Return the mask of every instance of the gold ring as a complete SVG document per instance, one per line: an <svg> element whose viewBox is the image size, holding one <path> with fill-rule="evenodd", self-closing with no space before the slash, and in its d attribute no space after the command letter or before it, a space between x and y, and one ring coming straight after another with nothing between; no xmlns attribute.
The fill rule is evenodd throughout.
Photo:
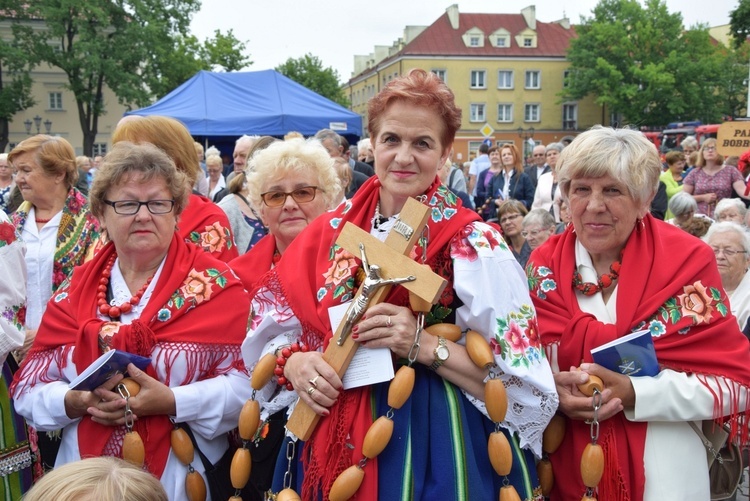
<svg viewBox="0 0 750 501"><path fill-rule="evenodd" d="M314 387L318 387L317 386L316 382L319 377L320 377L320 373L313 378L309 380L310 384Z"/></svg>
<svg viewBox="0 0 750 501"><path fill-rule="evenodd" d="M386 324L388 328L392 327L391 316L388 316L387 319L387 324Z"/></svg>
<svg viewBox="0 0 750 501"><path fill-rule="evenodd" d="M313 386L312 385L309 389L308 387L307 394L311 396L313 396L312 395L316 390L317 389Z"/></svg>

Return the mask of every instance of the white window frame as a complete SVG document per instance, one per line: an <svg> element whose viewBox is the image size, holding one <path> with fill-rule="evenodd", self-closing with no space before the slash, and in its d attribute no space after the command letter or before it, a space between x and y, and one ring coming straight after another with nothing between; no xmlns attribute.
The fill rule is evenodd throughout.
<svg viewBox="0 0 750 501"><path fill-rule="evenodd" d="M571 70L567 69L563 71L563 88L565 88L569 87L569 83L568 78L569 78L571 74Z"/></svg>
<svg viewBox="0 0 750 501"><path fill-rule="evenodd" d="M469 46L472 47L480 47L481 45L481 37L478 35L470 35L469 38Z"/></svg>
<svg viewBox="0 0 750 501"><path fill-rule="evenodd" d="M513 103L498 103L497 108L497 122L502 123L509 123L513 122ZM501 107L507 112L507 116L501 119Z"/></svg>
<svg viewBox="0 0 750 501"><path fill-rule="evenodd" d="M437 68L435 69L431 69L432 74L433 73L440 78L443 82L447 82L447 69Z"/></svg>
<svg viewBox="0 0 750 501"><path fill-rule="evenodd" d="M528 90L536 90L541 89L541 70L525 70L524 88ZM536 84L536 86L533 85Z"/></svg>
<svg viewBox="0 0 750 501"><path fill-rule="evenodd" d="M538 103L525 103L524 108L524 122L537 123L541 121L541 105Z"/></svg>
<svg viewBox="0 0 750 501"><path fill-rule="evenodd" d="M487 79L486 70L470 70L470 89L487 89Z"/></svg>
<svg viewBox="0 0 750 501"><path fill-rule="evenodd" d="M502 69L498 71L497 75L498 77L498 83L497 88L503 90L510 90L514 89L514 70ZM506 86L501 85L503 82L501 78L501 74L509 74L510 76L508 84L510 85Z"/></svg>
<svg viewBox="0 0 750 501"><path fill-rule="evenodd" d="M63 110L62 93L58 91L48 92L48 100L49 110Z"/></svg>
<svg viewBox="0 0 750 501"><path fill-rule="evenodd" d="M470 103L470 114L469 121L473 123L482 123L486 122L486 103ZM479 110L481 110L481 117L479 114Z"/></svg>
<svg viewBox="0 0 750 501"><path fill-rule="evenodd" d="M107 148L107 143L94 143L92 149L92 156L104 156L107 154L108 146Z"/></svg>
<svg viewBox="0 0 750 501"><path fill-rule="evenodd" d="M577 123L578 103L564 103L562 110L562 126L563 130L576 130L578 125Z"/></svg>
<svg viewBox="0 0 750 501"><path fill-rule="evenodd" d="M533 46L533 39L529 37L524 37L523 42L523 47L528 48L534 47Z"/></svg>

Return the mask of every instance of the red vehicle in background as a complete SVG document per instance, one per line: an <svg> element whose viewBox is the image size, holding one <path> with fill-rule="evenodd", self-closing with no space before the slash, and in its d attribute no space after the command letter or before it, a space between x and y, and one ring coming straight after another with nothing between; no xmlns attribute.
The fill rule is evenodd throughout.
<svg viewBox="0 0 750 501"><path fill-rule="evenodd" d="M702 125L695 128L695 137L701 145L706 139L711 138L716 138L718 130L721 124L710 124L706 125Z"/></svg>

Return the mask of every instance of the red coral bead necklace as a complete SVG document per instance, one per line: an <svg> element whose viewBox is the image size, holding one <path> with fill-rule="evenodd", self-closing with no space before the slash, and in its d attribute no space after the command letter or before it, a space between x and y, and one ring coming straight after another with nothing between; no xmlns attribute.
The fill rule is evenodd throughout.
<svg viewBox="0 0 750 501"><path fill-rule="evenodd" d="M143 295L153 279L153 276L149 278L139 291L127 301L118 306L111 306L107 301L106 297L111 276L111 272L115 262L117 255L113 254L109 259L106 265L99 282L97 297L97 304L99 312L113 319L119 318L121 314L130 312L135 305L138 305Z"/></svg>
<svg viewBox="0 0 750 501"><path fill-rule="evenodd" d="M611 286L619 277L622 255L619 259L613 262L610 266L610 272L602 275L598 278L596 283L587 282L583 282L581 274L577 271L574 271L573 280L573 286L583 294L587 296L591 296Z"/></svg>

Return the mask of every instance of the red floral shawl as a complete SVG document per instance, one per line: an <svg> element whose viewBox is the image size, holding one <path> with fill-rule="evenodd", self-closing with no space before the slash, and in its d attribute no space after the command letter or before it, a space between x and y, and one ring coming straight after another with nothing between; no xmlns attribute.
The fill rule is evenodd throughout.
<svg viewBox="0 0 750 501"><path fill-rule="evenodd" d="M727 387L733 389L732 414L748 413L738 407L739 389L750 387L750 347L731 313L712 252L707 245L679 229L647 215L644 219L644 227L633 231L624 249L617 298L617 324L605 324L580 310L572 282L575 266L575 232L570 228L533 252L526 269L544 346L558 344L558 360L561 371L591 360L590 349L637 330L647 328L652 332L660 367L698 375L704 383L707 376L715 376ZM642 500L645 481L643 458L647 423L629 421L621 413L601 423L600 442L605 452L605 474L599 486L599 500ZM567 420L565 439L556 453L550 457L554 467L556 484L552 499L578 499L585 491L579 472L580 457L585 445L590 442L589 426L580 421ZM741 426L734 419L733 426L745 442L747 435L747 421ZM722 404L720 395L716 395L714 414L719 417Z"/></svg>
<svg viewBox="0 0 750 501"><path fill-rule="evenodd" d="M207 198L196 194L191 194L187 206L180 216L178 234L187 241L195 244L221 261L228 262L239 256L231 230L231 227L225 212L215 204Z"/></svg>
<svg viewBox="0 0 750 501"><path fill-rule="evenodd" d="M303 327L302 341L313 349L325 348L333 335L328 316L328 308L351 300L356 292L355 278L361 261L334 244L339 232L346 222L351 222L369 232L379 197L380 181L374 176L360 188L355 197L334 211L319 217L294 240L284 253L279 265L262 278L262 285L273 291L277 302L291 309ZM320 421L305 449L305 474L302 499L311 499L321 491L326 499L331 486L338 474L361 458L361 448L364 436L372 421L369 387L345 390L331 409L331 414ZM427 245L427 262L435 272L445 274L445 261L450 259L446 252L451 240L466 226L481 219L472 211L461 208L461 202L436 178L426 192L427 205L433 208L428 223L430 240ZM377 460L367 462L365 480L356 499L377 499ZM401 287L395 287L386 301L396 304L408 306L408 291ZM422 249L418 244L412 256L421 256ZM451 287L447 287L444 294L452 294ZM353 451L347 447L346 442L354 445ZM312 263L302 268L299 263Z"/></svg>
<svg viewBox="0 0 750 501"><path fill-rule="evenodd" d="M180 351L190 351L187 373L182 381L170 380L169 370L164 384L174 387L218 376L227 372L227 368L219 369L230 356L237 361L230 367L244 370L239 349L245 336L250 303L241 284L225 264L193 245L185 243L175 233L153 294L138 320L128 325L99 320L96 313L96 291L108 259L115 251L112 242L104 247L92 261L74 271L73 275L50 300L32 349L15 378L12 393L23 391L24 387L53 381L47 371L52 358L62 369L66 364L69 350L75 346L73 360L79 372L101 355L100 338L112 348L150 357L156 343L174 343L176 347L164 346L157 359L152 359L152 365L171 364ZM137 420L135 427L145 443L147 468L160 478L168 456L172 426L166 416L147 416ZM79 446L82 457L105 455L105 447L116 428L99 425L85 415L78 427ZM154 368L150 365L146 371L150 376L157 377Z"/></svg>

